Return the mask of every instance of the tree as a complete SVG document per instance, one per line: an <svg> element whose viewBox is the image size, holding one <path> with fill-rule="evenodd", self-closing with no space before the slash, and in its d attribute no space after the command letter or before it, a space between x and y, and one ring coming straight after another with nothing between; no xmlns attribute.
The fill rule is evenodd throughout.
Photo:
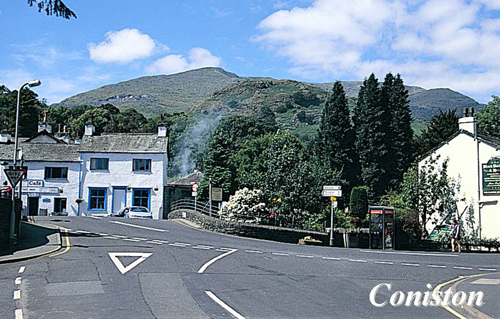
<svg viewBox="0 0 500 319"><path fill-rule="evenodd" d="M390 185L393 188L398 186L402 180L403 174L410 166L414 159L414 148L413 131L411 127L412 118L411 114L409 96L402 79L399 74L395 77L390 73L388 73L382 86L382 103L386 104L390 112L391 128L390 132L391 138L387 140L390 142L390 157L394 164L394 168L390 171L392 174Z"/></svg>
<svg viewBox="0 0 500 319"><path fill-rule="evenodd" d="M62 17L66 19L77 18L76 14L64 4L64 2L60 0L28 0L28 4L31 6L37 5L39 13L44 10L47 16L53 15Z"/></svg>
<svg viewBox="0 0 500 319"><path fill-rule="evenodd" d="M351 193L350 198L349 213L354 223L359 227L361 227L365 221L368 210L368 200L367 187L363 186L359 187L353 187Z"/></svg>
<svg viewBox="0 0 500 319"><path fill-rule="evenodd" d="M478 133L481 134L492 137L500 138L500 97L496 96L493 96L493 100L489 102L487 106L483 108L481 112L477 115L478 127Z"/></svg>
<svg viewBox="0 0 500 319"><path fill-rule="evenodd" d="M38 95L26 87L21 93L20 107L19 124L18 132L19 136L26 137L32 136L38 132L38 123L40 111L45 105L44 103L38 100ZM0 124L6 124L11 135L15 134L17 99L18 92L17 90L11 91L4 86L0 86Z"/></svg>
<svg viewBox="0 0 500 319"><path fill-rule="evenodd" d="M326 101L316 139L316 153L319 160L324 162L333 170L342 171L341 175L342 183L346 185L344 191L349 195L350 188L357 183L358 178L360 171L358 158L355 145L355 132L350 118L346 95L341 82L337 81L332 88L332 92Z"/></svg>
<svg viewBox="0 0 500 319"><path fill-rule="evenodd" d="M446 140L451 136L458 131L459 127L458 122L458 118L456 115L456 109L452 110L449 110L445 112L440 111L440 115L433 116L427 128L423 130L421 136L417 141L418 151L419 155L422 155L440 144Z"/></svg>
<svg viewBox="0 0 500 319"><path fill-rule="evenodd" d="M354 122L356 133L356 147L358 151L361 169L361 178L363 182L369 189L369 197L373 198L377 198L383 194L390 185L391 179L391 170L395 168L390 154L392 141L391 142L390 112L387 106L382 100L379 83L374 74L371 74L369 78L364 81L359 93L357 102L354 112Z"/></svg>

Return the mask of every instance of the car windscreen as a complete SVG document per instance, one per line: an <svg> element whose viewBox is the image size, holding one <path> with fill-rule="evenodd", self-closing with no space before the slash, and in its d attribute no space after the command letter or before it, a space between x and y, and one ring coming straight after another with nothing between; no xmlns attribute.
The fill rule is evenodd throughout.
<svg viewBox="0 0 500 319"><path fill-rule="evenodd" d="M148 210L146 208L142 207L134 207L130 208L130 211L135 212L148 212Z"/></svg>

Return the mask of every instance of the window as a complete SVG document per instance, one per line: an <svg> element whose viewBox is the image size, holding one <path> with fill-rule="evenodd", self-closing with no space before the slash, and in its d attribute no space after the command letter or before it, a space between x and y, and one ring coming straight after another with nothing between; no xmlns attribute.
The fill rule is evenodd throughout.
<svg viewBox="0 0 500 319"><path fill-rule="evenodd" d="M93 170L108 170L109 168L109 159L107 158L91 158L90 169Z"/></svg>
<svg viewBox="0 0 500 319"><path fill-rule="evenodd" d="M151 170L151 160L149 159L133 159L133 171L140 172L150 172Z"/></svg>
<svg viewBox="0 0 500 319"><path fill-rule="evenodd" d="M67 179L68 175L68 168L66 167L45 167L45 179Z"/></svg>
<svg viewBox="0 0 500 319"><path fill-rule="evenodd" d="M107 189L103 188L89 188L89 204L88 209L91 210L106 210L107 194Z"/></svg>
<svg viewBox="0 0 500 319"><path fill-rule="evenodd" d="M132 206L140 206L145 207L149 209L150 195L150 190L148 189L134 189L133 191L132 202Z"/></svg>
<svg viewBox="0 0 500 319"><path fill-rule="evenodd" d="M66 208L67 199L65 198L55 198L54 201L54 212L58 212L59 213L63 212Z"/></svg>

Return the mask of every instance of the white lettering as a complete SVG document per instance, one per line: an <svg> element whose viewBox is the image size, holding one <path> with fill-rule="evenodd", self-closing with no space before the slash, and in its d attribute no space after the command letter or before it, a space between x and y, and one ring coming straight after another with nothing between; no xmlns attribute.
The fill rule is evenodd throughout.
<svg viewBox="0 0 500 319"><path fill-rule="evenodd" d="M467 303L470 307L471 306L474 304L474 299L477 298L476 302L476 306L483 306L484 304L483 299L484 295L483 292L478 292L472 291L471 293L470 291L469 298Z"/></svg>
<svg viewBox="0 0 500 319"><path fill-rule="evenodd" d="M403 292L401 291L397 291L391 296L390 300L390 304L395 307L397 307L403 304L405 300L405 296Z"/></svg>
<svg viewBox="0 0 500 319"><path fill-rule="evenodd" d="M462 291L458 291L452 298L452 303L454 306L458 306L463 304L465 303L467 299L467 295Z"/></svg>
<svg viewBox="0 0 500 319"><path fill-rule="evenodd" d="M412 302L413 299L414 301L414 305L416 306L420 306L422 303L422 293L417 291L417 292L410 291L408 294L405 305L406 307L410 307Z"/></svg>
<svg viewBox="0 0 500 319"><path fill-rule="evenodd" d="M432 294L433 301L431 302L431 306L438 306L441 302L441 295L442 295L440 291L433 291Z"/></svg>
<svg viewBox="0 0 500 319"><path fill-rule="evenodd" d="M451 288L450 288L444 292L444 298L442 303L447 306L451 305L450 304L450 300L452 293Z"/></svg>
<svg viewBox="0 0 500 319"><path fill-rule="evenodd" d="M376 307L383 307L387 304L387 300L382 303L377 303L376 300L376 296L378 292L379 289L383 286L387 287L388 291L391 291L392 285L387 283L382 283L380 284L375 286L371 291L369 297L369 299L372 305L373 305Z"/></svg>

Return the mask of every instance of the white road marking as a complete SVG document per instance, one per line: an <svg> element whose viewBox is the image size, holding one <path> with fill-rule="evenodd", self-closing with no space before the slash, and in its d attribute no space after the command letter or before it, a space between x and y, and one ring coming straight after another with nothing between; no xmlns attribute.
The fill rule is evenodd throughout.
<svg viewBox="0 0 500 319"><path fill-rule="evenodd" d="M329 260L341 260L341 258L331 257L322 257L322 259Z"/></svg>
<svg viewBox="0 0 500 319"><path fill-rule="evenodd" d="M419 267L420 265L421 264L409 263L402 263L403 266L408 266Z"/></svg>
<svg viewBox="0 0 500 319"><path fill-rule="evenodd" d="M314 256L310 255L296 255L296 257L303 258L314 258Z"/></svg>
<svg viewBox="0 0 500 319"><path fill-rule="evenodd" d="M152 241L148 241L145 243L149 243L158 245L162 245L163 243L162 242Z"/></svg>
<svg viewBox="0 0 500 319"><path fill-rule="evenodd" d="M17 291L14 291L13 299L15 300L20 299L21 295L21 291L19 290L15 290Z"/></svg>
<svg viewBox="0 0 500 319"><path fill-rule="evenodd" d="M393 262L381 261L375 261L375 264L384 264L391 265L395 264Z"/></svg>
<svg viewBox="0 0 500 319"><path fill-rule="evenodd" d="M18 272L19 273L23 273L24 272L26 267L24 266L20 267L20 268Z"/></svg>
<svg viewBox="0 0 500 319"><path fill-rule="evenodd" d="M15 280L15 284L18 285L20 285L22 281L22 278L21 277L17 277Z"/></svg>
<svg viewBox="0 0 500 319"><path fill-rule="evenodd" d="M16 309L15 312L15 319L23 319L23 314L22 309Z"/></svg>
<svg viewBox="0 0 500 319"><path fill-rule="evenodd" d="M249 250L245 250L245 252L250 253L264 254L263 253L262 251Z"/></svg>
<svg viewBox="0 0 500 319"><path fill-rule="evenodd" d="M222 301L210 291L205 291L206 294L214 301L227 311L233 316L238 319L245 319L245 317L244 317L226 304Z"/></svg>
<svg viewBox="0 0 500 319"><path fill-rule="evenodd" d="M89 231L81 230L77 230L74 232L86 234L90 234L90 232Z"/></svg>
<svg viewBox="0 0 500 319"><path fill-rule="evenodd" d="M113 239L117 240L121 238L119 238L111 236L106 236L102 238L107 239Z"/></svg>
<svg viewBox="0 0 500 319"><path fill-rule="evenodd" d="M133 224L126 223L118 221L110 221L108 222L113 223L127 226L144 229L156 231L163 232L168 232L168 230L161 229L148 227L144 226L137 225Z"/></svg>
<svg viewBox="0 0 500 319"><path fill-rule="evenodd" d="M127 236L121 235L111 235L118 238L127 238Z"/></svg>
<svg viewBox="0 0 500 319"><path fill-rule="evenodd" d="M287 253L281 253L273 252L270 254L280 256L289 256L289 254Z"/></svg>
<svg viewBox="0 0 500 319"><path fill-rule="evenodd" d="M237 249L233 249L229 251L216 257L212 259L203 265L198 271L199 274L201 274L212 264L218 260L233 253L237 251Z"/></svg>
<svg viewBox="0 0 500 319"><path fill-rule="evenodd" d="M127 241L137 242L141 240L129 238L126 238L122 240Z"/></svg>
<svg viewBox="0 0 500 319"><path fill-rule="evenodd" d="M183 243L176 243L178 242L169 244L170 246L181 247L191 246L191 244Z"/></svg>
<svg viewBox="0 0 500 319"><path fill-rule="evenodd" d="M115 265L122 274L124 274L132 269L149 257L153 254L152 253L148 253L128 252L119 252L115 253L108 253L109 256ZM118 258L119 257L140 257L126 267L125 267Z"/></svg>
<svg viewBox="0 0 500 319"><path fill-rule="evenodd" d="M429 263L428 267L433 268L447 268L447 266L441 265L430 265Z"/></svg>
<svg viewBox="0 0 500 319"><path fill-rule="evenodd" d="M97 235L104 236L108 236L109 234L104 233L100 233Z"/></svg>
<svg viewBox="0 0 500 319"><path fill-rule="evenodd" d="M209 250L213 248L214 247L199 246L194 246L191 248L195 249L208 250Z"/></svg>
<svg viewBox="0 0 500 319"><path fill-rule="evenodd" d="M350 259L346 259L351 262L368 263L367 262L366 260L362 260Z"/></svg>
<svg viewBox="0 0 500 319"><path fill-rule="evenodd" d="M434 254L430 253L426 253L406 252L394 252L384 251L366 250L360 250L360 252L364 253L368 253L387 254L391 254L408 255L425 256L444 257L458 257L458 255L446 254L441 254L436 253Z"/></svg>
<svg viewBox="0 0 500 319"><path fill-rule="evenodd" d="M101 217L94 216L90 215L92 216L85 216L87 217L97 219L99 220L103 218Z"/></svg>
<svg viewBox="0 0 500 319"><path fill-rule="evenodd" d="M481 271L497 271L497 269L495 268L477 268Z"/></svg>
<svg viewBox="0 0 500 319"><path fill-rule="evenodd" d="M140 241L144 241L149 240L145 238L141 238L135 237L134 238L132 238Z"/></svg>
<svg viewBox="0 0 500 319"><path fill-rule="evenodd" d="M472 268L468 267L454 266L454 269L470 270L472 270Z"/></svg>

